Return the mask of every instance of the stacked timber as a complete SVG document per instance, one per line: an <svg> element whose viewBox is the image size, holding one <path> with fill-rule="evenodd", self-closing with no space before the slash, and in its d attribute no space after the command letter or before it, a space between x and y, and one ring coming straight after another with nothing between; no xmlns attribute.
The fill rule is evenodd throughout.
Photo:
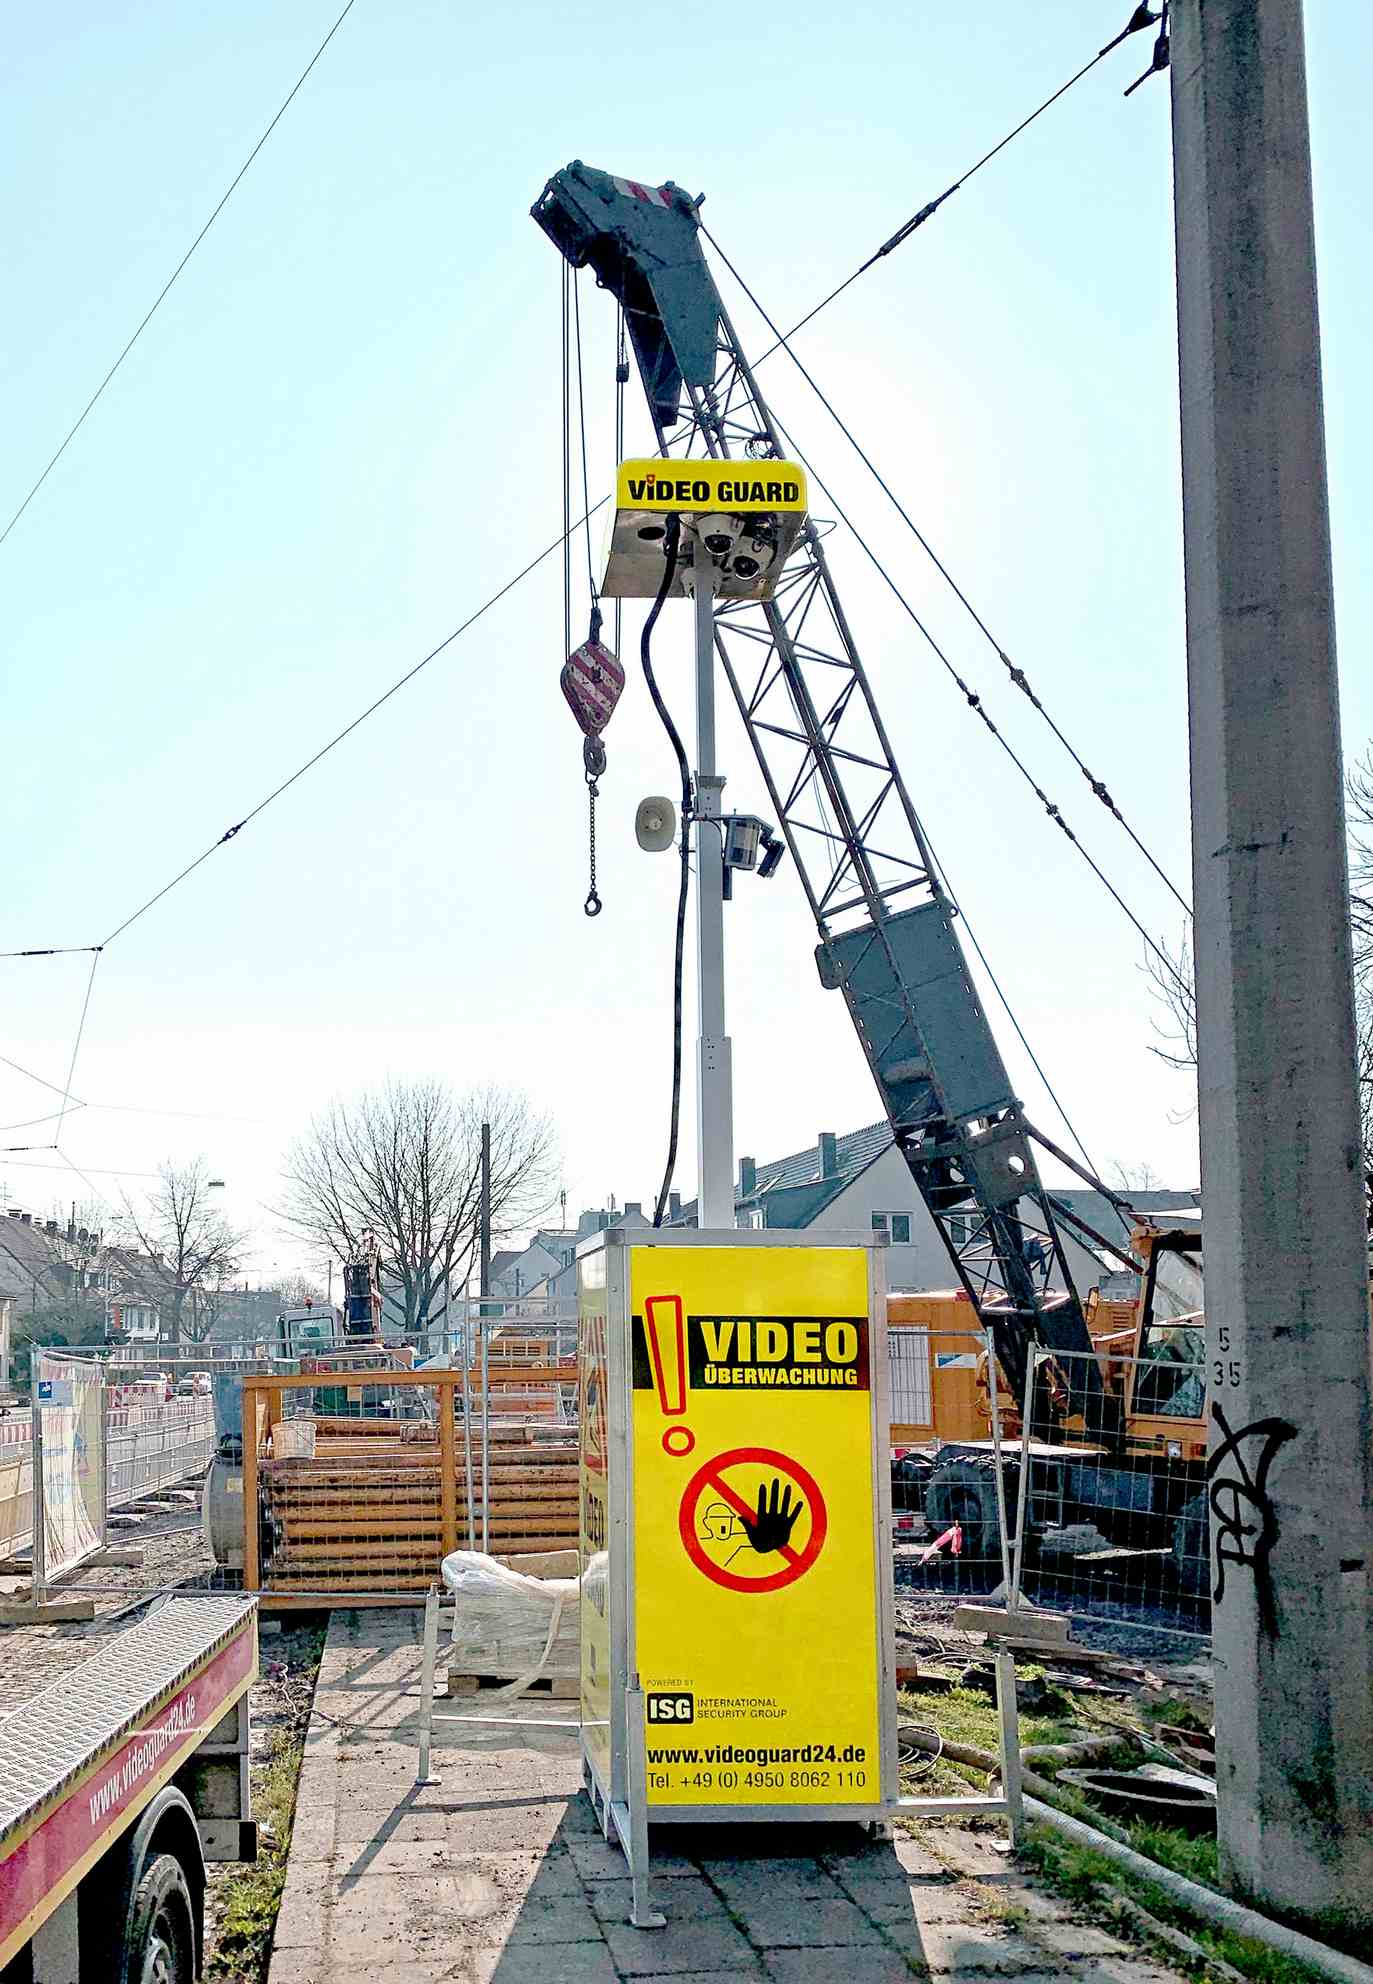
<svg viewBox="0 0 1373 1984"><path fill-rule="evenodd" d="M474 1438L470 1528L466 1447L460 1426L454 1440L454 1481L449 1485L450 1534L444 1535L444 1489L438 1431L432 1424L355 1419L317 1421L314 1455L307 1457L263 1457L259 1469L263 1526L263 1584L274 1592L424 1592L437 1577L442 1559L453 1547L482 1546L484 1515L490 1553L501 1556L555 1550L575 1544L578 1530L578 1470L575 1440L567 1429L558 1437L551 1428L492 1428L486 1459L487 1497L483 1499L483 1456Z"/></svg>

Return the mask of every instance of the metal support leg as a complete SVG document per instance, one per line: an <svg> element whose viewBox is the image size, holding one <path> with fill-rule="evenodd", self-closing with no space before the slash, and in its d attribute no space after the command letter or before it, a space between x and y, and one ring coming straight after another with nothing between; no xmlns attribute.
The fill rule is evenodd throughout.
<svg viewBox="0 0 1373 1984"><path fill-rule="evenodd" d="M438 1784L439 1780L431 1772L431 1748L435 1675L437 1651L440 1596L437 1587L431 1587L426 1597L424 1618L421 1690L419 1759L417 1783L422 1786Z"/></svg>
<svg viewBox="0 0 1373 1984"><path fill-rule="evenodd" d="M1013 1849L1023 1844L1024 1818L1018 1712L1014 1655L1005 1649L998 1649L995 1655L995 1666L999 1717L1002 1785L1006 1804L1010 1842Z"/></svg>
<svg viewBox="0 0 1373 1984"><path fill-rule="evenodd" d="M645 1702L637 1676L625 1696L631 1755L628 1791L629 1839L627 1849L632 1885L631 1924L639 1929L665 1928L667 1918L653 1907L650 1882L647 1801Z"/></svg>

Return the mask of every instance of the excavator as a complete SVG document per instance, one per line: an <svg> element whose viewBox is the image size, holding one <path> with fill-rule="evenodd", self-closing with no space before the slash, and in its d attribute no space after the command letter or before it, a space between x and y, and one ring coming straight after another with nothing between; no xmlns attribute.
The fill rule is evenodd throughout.
<svg viewBox="0 0 1373 1984"><path fill-rule="evenodd" d="M1153 1317L1159 1270L1171 1258L1199 1258L1198 1234L1141 1228L1131 1249L1095 1232L1042 1183L1038 1153L1048 1153L1129 1215L1131 1209L1031 1123L1012 1085L962 947L959 912L895 757L825 553L824 533L808 515L768 588L730 585L724 563L738 538L777 544L785 518L741 515L735 531L683 530L683 556L716 560L714 648L816 924L819 982L844 998L898 1146L949 1256L960 1290L990 1334L1007 1407L1020 1408L1033 1349L1053 1355L1052 1381L1031 1387L1032 1433L1062 1514L1089 1507L1097 1527L1166 1541L1192 1589L1206 1577L1205 1390L1199 1327L1165 1330ZM574 161L548 181L531 214L574 271L588 268L619 305L663 459L739 459L766 489L762 464L794 457L733 326L702 249L701 200L677 185L631 181ZM927 1490L927 1513L960 1522L981 1552L998 1533L991 1457L971 1442L942 1448ZM1074 1285L1061 1236L1066 1231L1139 1272L1142 1296L1128 1321L1088 1311ZM1089 1462L1051 1463L1071 1433ZM1122 1361L1121 1330L1148 1377ZM1041 1505L1039 1465L1031 1503ZM1009 1515L1019 1490L1008 1478Z"/></svg>

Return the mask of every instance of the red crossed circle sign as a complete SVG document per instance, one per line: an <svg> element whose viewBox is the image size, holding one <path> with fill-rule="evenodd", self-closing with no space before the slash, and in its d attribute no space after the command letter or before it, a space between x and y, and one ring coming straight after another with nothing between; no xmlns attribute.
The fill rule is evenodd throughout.
<svg viewBox="0 0 1373 1984"><path fill-rule="evenodd" d="M816 1562L827 1535L827 1511L821 1491L813 1476L796 1459L775 1450L758 1447L742 1447L723 1452L703 1464L686 1485L679 1508L679 1533L688 1557L707 1578L729 1590L750 1593L780 1590L797 1581ZM775 1552L782 1560L782 1568L764 1577L747 1577L715 1562L704 1550L698 1531L698 1510L707 1496L724 1503L741 1521L756 1521L756 1509L729 1480L729 1470L746 1466L761 1466L774 1472L784 1485L799 1490L810 1516L809 1536L799 1549L783 1543Z"/></svg>

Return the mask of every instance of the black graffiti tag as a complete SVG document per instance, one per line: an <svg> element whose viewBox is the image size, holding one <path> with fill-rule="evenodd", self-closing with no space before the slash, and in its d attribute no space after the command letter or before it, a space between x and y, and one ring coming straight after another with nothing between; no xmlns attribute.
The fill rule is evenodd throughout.
<svg viewBox="0 0 1373 1984"><path fill-rule="evenodd" d="M1267 1636L1276 1637L1277 1625L1268 1558L1280 1530L1266 1487L1267 1475L1280 1446L1297 1435L1296 1427L1281 1418L1268 1417L1232 1432L1220 1402L1213 1403L1213 1418L1224 1439L1208 1458L1209 1503L1215 1525L1216 1580L1212 1598L1217 1605L1223 1600L1227 1564L1253 1570L1260 1621ZM1246 1458L1243 1448L1245 1442L1262 1442L1253 1461Z"/></svg>

